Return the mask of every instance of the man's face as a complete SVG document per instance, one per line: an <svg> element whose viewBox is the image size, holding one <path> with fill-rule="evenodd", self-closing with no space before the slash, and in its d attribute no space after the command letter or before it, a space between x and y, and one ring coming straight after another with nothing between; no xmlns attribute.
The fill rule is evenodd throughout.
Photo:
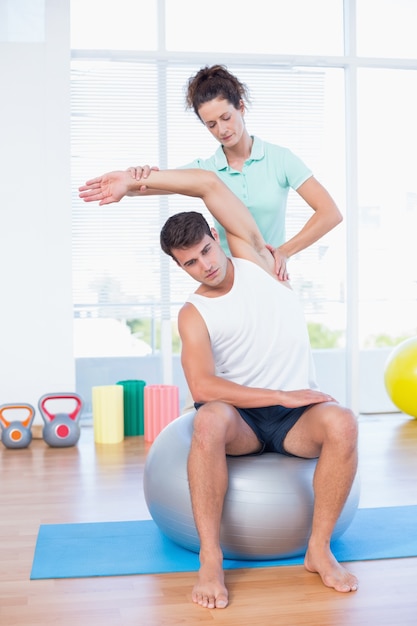
<svg viewBox="0 0 417 626"><path fill-rule="evenodd" d="M177 261L178 265L188 273L193 278L200 283L213 288L220 286L225 277L228 264L227 258L219 243L217 232L212 228L214 239L207 234L203 238L200 242L186 249L173 249L172 253Z"/></svg>

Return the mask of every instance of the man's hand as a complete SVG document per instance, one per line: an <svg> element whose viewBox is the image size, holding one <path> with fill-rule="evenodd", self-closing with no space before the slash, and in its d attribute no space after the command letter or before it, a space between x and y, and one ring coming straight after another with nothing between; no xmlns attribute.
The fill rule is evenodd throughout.
<svg viewBox="0 0 417 626"><path fill-rule="evenodd" d="M151 171L159 171L159 168L156 166L143 165L145 166L133 166L128 168L127 170L136 181L145 180L148 176ZM139 189L140 192L145 192L149 188L144 184Z"/></svg>
<svg viewBox="0 0 417 626"><path fill-rule="evenodd" d="M333 397L320 391L309 389L303 389L305 390L284 391L280 391L279 405L289 408L295 408L326 402L338 402Z"/></svg>
<svg viewBox="0 0 417 626"><path fill-rule="evenodd" d="M126 171L114 171L88 181L84 185L79 188L79 197L86 202L98 201L100 206L120 201L124 196L129 195L137 184L134 178Z"/></svg>

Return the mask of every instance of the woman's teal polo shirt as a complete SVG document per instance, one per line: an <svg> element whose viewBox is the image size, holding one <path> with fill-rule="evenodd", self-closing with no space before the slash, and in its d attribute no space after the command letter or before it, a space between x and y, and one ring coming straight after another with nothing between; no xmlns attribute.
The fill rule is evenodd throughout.
<svg viewBox="0 0 417 626"><path fill-rule="evenodd" d="M205 170L214 171L251 211L266 242L276 247L285 242L286 238L285 228L286 210L288 194L290 188L295 190L313 174L303 161L287 148L265 142L254 136L251 154L244 164L242 172L230 168L225 157L222 146L208 159L197 159L182 168L200 168ZM225 231L219 224L215 222L223 249L228 252Z"/></svg>

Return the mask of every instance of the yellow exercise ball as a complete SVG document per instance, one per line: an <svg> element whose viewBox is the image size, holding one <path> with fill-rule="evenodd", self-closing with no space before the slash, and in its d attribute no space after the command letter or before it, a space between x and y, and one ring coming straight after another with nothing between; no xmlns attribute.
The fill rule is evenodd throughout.
<svg viewBox="0 0 417 626"><path fill-rule="evenodd" d="M394 348L389 357L385 365L384 378L385 385L387 392L395 406L403 412L413 417L417 418L417 336L404 341Z"/></svg>

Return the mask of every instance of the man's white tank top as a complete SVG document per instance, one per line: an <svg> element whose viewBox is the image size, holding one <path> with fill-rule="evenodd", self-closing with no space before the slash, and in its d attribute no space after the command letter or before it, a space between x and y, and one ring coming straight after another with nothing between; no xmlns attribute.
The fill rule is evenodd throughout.
<svg viewBox="0 0 417 626"><path fill-rule="evenodd" d="M275 279L255 263L244 259L232 258L234 269L234 283L232 288L227 294L217 297L206 297L194 293L188 297L188 301L195 306L204 320L209 333L216 367L216 375L223 378L245 386L287 391L308 388L317 389L312 356L308 334L303 312L297 296L293 291Z"/></svg>

